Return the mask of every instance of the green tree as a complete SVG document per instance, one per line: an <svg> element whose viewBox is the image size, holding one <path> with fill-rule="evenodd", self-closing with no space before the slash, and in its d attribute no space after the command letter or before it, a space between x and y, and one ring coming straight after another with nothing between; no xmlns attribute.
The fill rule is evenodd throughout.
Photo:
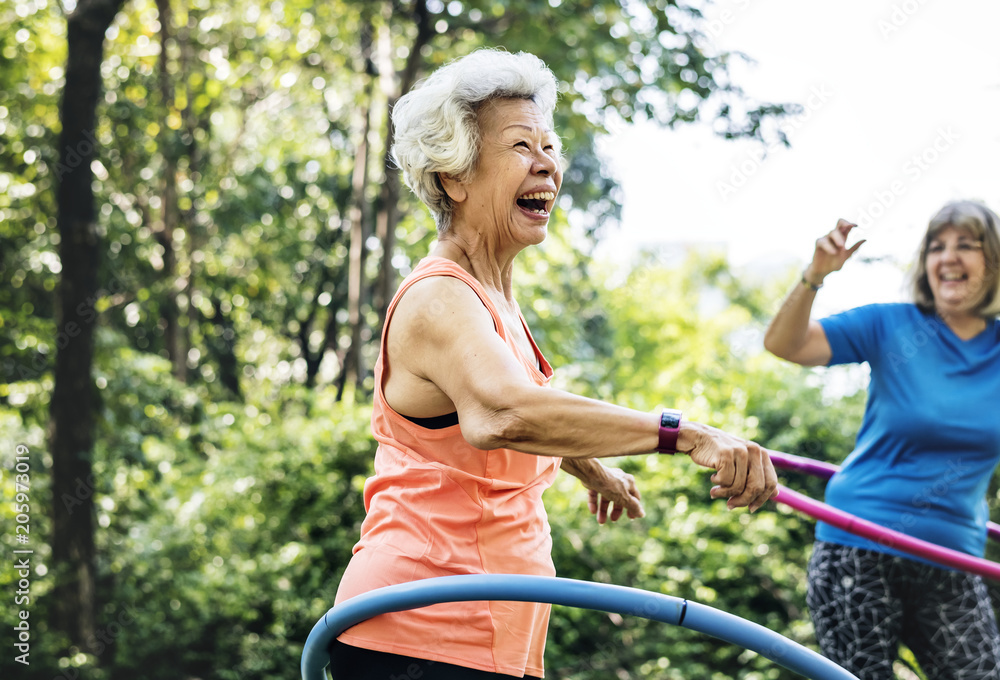
<svg viewBox="0 0 1000 680"><path fill-rule="evenodd" d="M98 264L102 248L94 202L91 165L96 151L95 125L96 109L102 93L101 70L104 52L105 32L125 0L83 0L67 18L67 58L60 114L59 161L57 168L57 226L60 239L59 258L63 270L56 298L56 356L51 407L51 492L54 500L77 493L78 485L93 479L92 455L96 414L92 373L94 322L97 316L94 306L98 290ZM92 494L82 494L81 507L75 512L64 511L56 501L52 505L52 567L57 579L54 596L54 629L64 633L72 643L89 652L97 628L96 557L94 538Z"/></svg>
<svg viewBox="0 0 1000 680"><path fill-rule="evenodd" d="M695 253L679 260L671 253L648 253L630 270L603 272L594 283L597 308L602 309L601 326L607 330L606 342L581 363L566 355L558 367L575 390L644 410L670 405L683 409L686 415L781 450L824 458L848 452L861 414L863 392L831 400L819 385L808 385L802 372L761 353L761 328L753 302L765 293L740 281L718 255ZM586 513L584 491L565 478L548 495L557 570L561 576L631 586L689 599L727 611L777 631L803 644L814 645L805 605L805 565L812 538L812 521L773 503L754 514L727 511L724 504L708 499L709 476L681 456L621 460L621 467L637 476L648 515L644 519L602 528ZM657 623L580 611L559 610L552 620L548 659L558 676L578 680L610 676L672 680L695 677L786 678L797 677L768 660L703 635ZM821 494L821 486L799 479L788 481L796 488ZM546 305L573 304L550 295ZM649 302L684 299L684 306Z"/></svg>
<svg viewBox="0 0 1000 680"><path fill-rule="evenodd" d="M3 440L26 442L40 464L36 488L51 501L51 516L35 520L53 547L39 548L33 614L59 621L65 577L61 522L92 516L95 527L79 526L80 564L92 571L94 611L87 636L38 623L38 676L260 678L289 677L311 622L329 607L364 514L359 495L373 455L366 402L384 309L398 280L425 251L435 231L428 212L403 188L387 157L392 103L422 76L482 45L536 52L560 79L559 127L570 164L549 242L524 256L517 278L522 306L563 387L639 408L678 404L691 416L783 449L836 461L848 449L863 395L831 395L806 374L760 356L758 336L778 289L741 284L719 256L676 262L652 253L628 272L604 271L590 264L590 246L614 226L621 197L597 156L594 141L612 122L651 119L668 126L701 120L724 135L764 137L764 120L783 109L749 99L727 76L734 55L717 54L702 34L699 10L672 2L424 1L232 2L132 0L90 39L105 45L96 83L103 88L92 117L93 157L70 161L59 120L59 97L72 91L69 68L95 64L67 58L69 18L51 1L21 0L0 6L0 254L11 285L0 287L0 427ZM678 594L741 614L804 642L812 641L803 613L802 573L811 523L777 508L748 517L707 501L707 478L682 458L623 462L641 481L650 516L626 527L599 527L585 514L580 486L563 479L548 497L560 574ZM768 662L688 633L582 612L556 612L548 663L567 677L713 677L785 677ZM92 409L93 423L81 423L73 469L43 440L50 412L82 405ZM91 341L72 338L57 309L80 311L92 316L93 363L73 366L79 401L70 400L52 357L88 356ZM86 230L65 230L55 191L60 180L85 177L95 197ZM649 304L666 298L691 301L684 311ZM85 251L72 247L81 232L96 238ZM15 488L4 478L3 513ZM24 670L5 657L0 673ZM818 495L821 484L794 480ZM79 17L100 3L78 3Z"/></svg>

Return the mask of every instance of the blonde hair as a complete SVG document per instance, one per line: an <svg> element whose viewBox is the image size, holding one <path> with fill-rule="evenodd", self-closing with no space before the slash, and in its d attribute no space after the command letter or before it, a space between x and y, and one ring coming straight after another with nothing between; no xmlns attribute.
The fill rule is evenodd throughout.
<svg viewBox="0 0 1000 680"><path fill-rule="evenodd" d="M528 99L540 108L550 128L557 96L556 78L538 57L524 52L513 54L497 49L481 49L443 66L398 100L393 109L394 141L391 151L392 159L401 170L406 184L434 214L438 233L443 235L450 227L454 205L444 190L438 176L443 173L464 181L470 177L478 161L481 140L477 114L483 103L497 99Z"/></svg>
<svg viewBox="0 0 1000 680"><path fill-rule="evenodd" d="M912 291L916 305L927 313L932 312L935 307L934 297L929 284L926 263L929 244L945 229L951 227L966 230L981 242L986 268L982 297L975 311L981 316L988 317L1000 315L1000 235L997 230L1000 218L981 202L963 200L948 203L931 218L921 244L912 277Z"/></svg>

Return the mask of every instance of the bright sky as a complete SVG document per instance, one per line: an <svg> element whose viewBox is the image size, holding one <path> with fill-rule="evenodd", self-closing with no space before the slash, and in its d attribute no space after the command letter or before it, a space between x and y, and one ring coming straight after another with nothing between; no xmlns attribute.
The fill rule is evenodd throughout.
<svg viewBox="0 0 1000 680"><path fill-rule="evenodd" d="M929 218L945 201L975 197L1000 210L1000 53L997 49L1000 3L993 0L720 0L706 10L718 48L747 54L758 63L734 72L734 80L759 101L800 103L805 110L784 125L793 147L774 149L761 161L759 143L721 140L704 124L667 132L644 124L615 131L604 150L625 192L623 228L608 234L597 255L618 258L645 244L722 244L733 265L768 274L807 264L816 239L843 217L864 225L857 238L867 238L856 259L829 279L817 302L817 312L827 312L872 302L904 299L902 265L910 262Z"/></svg>

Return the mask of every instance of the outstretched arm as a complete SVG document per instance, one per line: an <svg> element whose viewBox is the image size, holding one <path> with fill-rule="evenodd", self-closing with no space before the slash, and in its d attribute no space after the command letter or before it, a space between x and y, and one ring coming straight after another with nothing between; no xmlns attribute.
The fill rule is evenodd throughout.
<svg viewBox="0 0 1000 680"><path fill-rule="evenodd" d="M864 242L863 239L848 249L845 244L849 233L856 225L840 218L834 230L817 240L812 261L803 273L802 279L790 293L765 333L764 346L772 354L797 364L808 366L826 365L831 359L832 351L821 325L810 318L813 304L817 292L827 275L842 268L844 264Z"/></svg>
<svg viewBox="0 0 1000 680"><path fill-rule="evenodd" d="M459 280L448 277L433 277L414 284L399 301L387 339L389 376L385 388L386 399L398 411L407 395L420 394L420 402L437 404L441 412L458 411L463 436L472 446L484 450L507 448L526 453L578 459L653 453L659 444L659 414L646 413L534 384L496 331L492 319L473 290ZM695 463L713 469L711 497L727 499L728 508L747 507L753 512L776 493L777 477L766 453L759 445L700 423L682 419L676 445L678 452L689 453ZM394 391L391 380L408 379L410 387L402 393Z"/></svg>

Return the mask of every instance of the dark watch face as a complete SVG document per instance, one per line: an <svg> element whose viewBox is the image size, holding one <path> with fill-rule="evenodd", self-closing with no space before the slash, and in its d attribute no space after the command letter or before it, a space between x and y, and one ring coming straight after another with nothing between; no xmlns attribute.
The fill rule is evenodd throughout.
<svg viewBox="0 0 1000 680"><path fill-rule="evenodd" d="M682 414L679 410L667 409L662 412L660 426L665 428L674 429L678 428L679 426Z"/></svg>

